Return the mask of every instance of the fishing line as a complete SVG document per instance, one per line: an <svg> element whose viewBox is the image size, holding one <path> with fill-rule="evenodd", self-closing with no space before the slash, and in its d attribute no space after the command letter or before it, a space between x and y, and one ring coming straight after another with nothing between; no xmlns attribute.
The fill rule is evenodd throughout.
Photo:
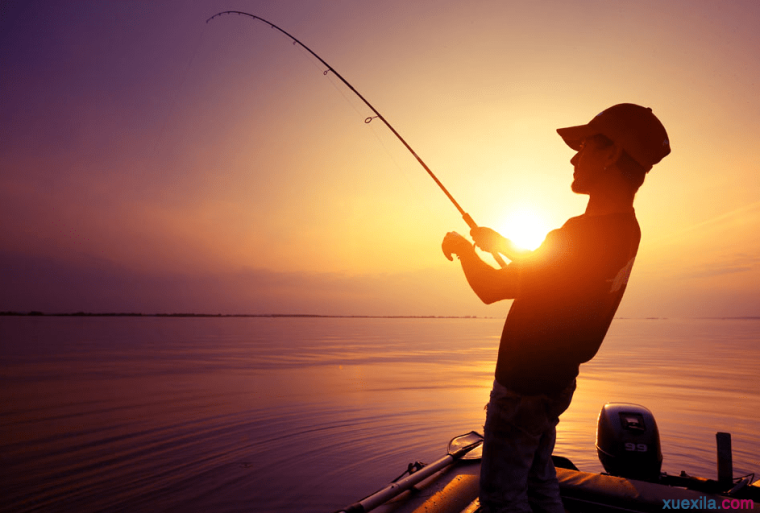
<svg viewBox="0 0 760 513"><path fill-rule="evenodd" d="M427 196L422 194L417 184L413 184L411 180L406 166L402 166L396 156L390 149L377 129L370 123L368 123L370 130L398 172L398 176L402 178L407 185L409 194L411 198L415 198L418 205L422 205L427 213L429 218L434 218L435 214L433 208L431 208L430 201ZM384 132L387 136L387 131Z"/></svg>
<svg viewBox="0 0 760 513"><path fill-rule="evenodd" d="M408 150L436 183L460 213L467 224L471 229L478 226L469 214L467 214L442 183L399 133L393 127L361 94L330 65L312 50L296 38L284 30L270 22L262 18L252 14L240 11L224 11L216 14L206 20L207 23L216 18L221 16L234 14L248 17L254 20L258 20L277 30L292 40L294 45L299 45L325 66L324 75L333 74L346 86L361 99L374 114L365 118L365 123L371 123L374 119L378 119L384 123L388 128ZM506 263L496 251L491 254L501 267L506 267Z"/></svg>
<svg viewBox="0 0 760 513"><path fill-rule="evenodd" d="M358 117L363 118L368 125L373 135L388 156L395 167L400 172L399 174L406 182L410 190L414 190L407 174L401 166L396 158L385 143L376 129L372 124L367 122L368 117L366 117L366 108L364 113L357 107L356 100L346 94L345 89L340 87L331 73L324 74L324 69L317 65L313 58L299 45L293 42L293 46L298 47L300 55L312 66L325 76L332 87L342 96L345 101L357 115ZM433 213L429 206L425 204L427 210L432 218Z"/></svg>
<svg viewBox="0 0 760 513"><path fill-rule="evenodd" d="M355 96L349 96L346 94L345 87L340 87L333 74L326 72L324 66L319 66L311 54L295 41L280 33L276 35L291 42L293 46L298 49L298 54L316 70L326 78L335 91L339 93L354 112L368 124L373 135L390 159L398 171L400 176L405 180L410 190L414 190L407 174L401 166L396 158L389 149L374 126L366 121L376 116L367 117L366 107L362 102L361 106L365 108L363 113L357 105L357 100ZM428 204L424 204L431 218L433 213ZM416 195L412 194L412 198Z"/></svg>
<svg viewBox="0 0 760 513"><path fill-rule="evenodd" d="M345 89L339 86L332 74L328 73L326 77L334 89L344 98L346 102L356 113L358 117L363 118L375 138L394 166L401 178L405 181L412 197L420 197L420 194L415 194L419 191L412 184L409 178L409 174L401 164L386 143L381 135L376 128L377 124L372 125L371 120L377 116L366 117L366 110L362 113L357 106L355 97L350 97L346 94ZM299 53L314 67L324 73L323 71L305 51L301 48ZM433 211L428 203L420 201L431 218L434 217Z"/></svg>
<svg viewBox="0 0 760 513"><path fill-rule="evenodd" d="M345 88L340 88L329 72L326 76L331 85L338 91L359 117L362 117L380 146L393 164L399 175L407 185L409 191L412 198L417 197L422 197L417 188L415 188L409 178L409 174L401 164L385 142L376 128L377 124L372 125L371 120L376 116L366 117L366 112L362 113L351 98L345 94ZM434 217L433 211L427 202L420 201L431 218ZM317 68L319 68L312 59L307 59Z"/></svg>
<svg viewBox="0 0 760 513"><path fill-rule="evenodd" d="M346 102L360 117L364 115L350 99L334 80L329 73L325 74L324 69L319 67L309 55L298 45L294 41L293 46L299 47L299 54L315 68L326 77L333 88L344 98Z"/></svg>

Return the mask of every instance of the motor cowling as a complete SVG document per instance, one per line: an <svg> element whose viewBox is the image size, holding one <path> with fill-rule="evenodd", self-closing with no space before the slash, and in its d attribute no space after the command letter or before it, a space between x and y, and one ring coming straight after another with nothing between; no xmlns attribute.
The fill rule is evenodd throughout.
<svg viewBox="0 0 760 513"><path fill-rule="evenodd" d="M621 403L607 403L601 410L597 424L596 445L599 458L606 471L611 475L638 480L655 481L659 479L662 462L662 456L659 433L653 414L646 408L640 405Z"/></svg>

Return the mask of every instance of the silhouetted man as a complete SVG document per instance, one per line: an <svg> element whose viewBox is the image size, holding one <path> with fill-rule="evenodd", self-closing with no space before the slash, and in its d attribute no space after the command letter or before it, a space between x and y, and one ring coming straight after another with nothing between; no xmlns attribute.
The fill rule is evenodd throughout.
<svg viewBox="0 0 760 513"><path fill-rule="evenodd" d="M623 295L639 247L640 233L633 206L634 196L651 167L671 152L666 130L650 109L631 104L618 104L600 113L585 125L556 130L576 153L571 160L574 167L572 191L590 196L585 214L569 219L560 229L550 232L538 250L520 257L513 255L510 241L489 228L475 228L470 233L477 246L487 252L500 252L513 260L505 269L495 269L480 259L470 241L452 231L445 236L442 247L447 257L457 254L469 285L481 300L488 304L505 299L514 299L503 330L484 432L485 437L479 496L483 512L526 511L564 512L551 454L556 440L556 425L571 401L580 364L588 361L597 353Z"/></svg>

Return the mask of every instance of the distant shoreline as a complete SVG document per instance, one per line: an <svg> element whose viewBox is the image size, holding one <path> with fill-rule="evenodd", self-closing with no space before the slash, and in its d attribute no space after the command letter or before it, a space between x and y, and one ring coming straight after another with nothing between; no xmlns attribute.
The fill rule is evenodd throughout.
<svg viewBox="0 0 760 513"><path fill-rule="evenodd" d="M500 319L504 317L474 316L408 315L339 315L317 314L278 314L274 313L264 314L235 314L183 313L107 313L85 312L48 313L39 311L20 312L14 311L2 311L0 316L49 317L154 317L187 318L193 317L202 318L353 318L376 319ZM760 320L760 316L739 316L735 317L695 317L689 319L718 320ZM617 320L668 320L668 317L616 317Z"/></svg>
<svg viewBox="0 0 760 513"><path fill-rule="evenodd" d="M37 311L24 312L6 311L0 312L0 316L71 317L188 317L211 318L410 318L433 319L494 319L494 317L460 316L410 315L340 315L306 314L220 314L198 313L101 313L85 312L63 313L48 313Z"/></svg>

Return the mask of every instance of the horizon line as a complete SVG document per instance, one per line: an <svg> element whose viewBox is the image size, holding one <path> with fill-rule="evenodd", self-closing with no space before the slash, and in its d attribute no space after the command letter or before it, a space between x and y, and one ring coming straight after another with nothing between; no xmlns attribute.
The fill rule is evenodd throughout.
<svg viewBox="0 0 760 513"><path fill-rule="evenodd" d="M0 316L34 316L67 317L266 317L270 318L277 317L330 318L465 318L492 319L496 317L482 317L471 315L385 315L317 314L277 313L244 314L200 313L179 312L175 313L153 313L131 312L65 312L49 313L38 311L21 312L17 311L1 311Z"/></svg>
<svg viewBox="0 0 760 513"><path fill-rule="evenodd" d="M287 313L231 314L191 313L187 312L165 313L119 312L62 312L50 313L33 310L28 312L12 311L0 311L0 316L27 316L68 317L190 317L213 318L376 318L399 319L403 318L436 319L502 319L502 316L495 317L489 316L463 315L384 315L358 314L354 315L348 314L307 314ZM721 317L691 317L686 319L721 320L759 320L760 316L725 316ZM618 320L669 320L669 317L614 317Z"/></svg>

